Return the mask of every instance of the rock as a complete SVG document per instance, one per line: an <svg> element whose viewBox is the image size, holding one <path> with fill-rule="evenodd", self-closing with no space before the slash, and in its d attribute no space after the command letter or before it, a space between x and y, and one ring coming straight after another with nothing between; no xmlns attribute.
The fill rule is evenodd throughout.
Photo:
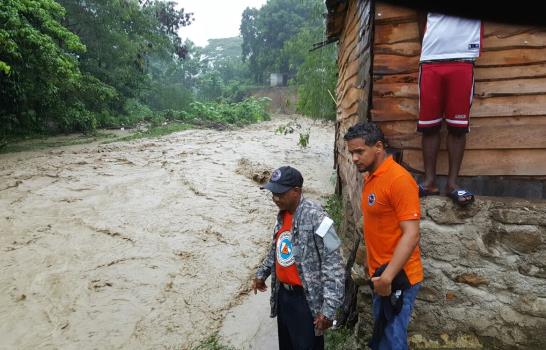
<svg viewBox="0 0 546 350"><path fill-rule="evenodd" d="M453 292L452 291L448 291L446 294L446 300L448 301L452 301L457 299L457 295Z"/></svg>
<svg viewBox="0 0 546 350"><path fill-rule="evenodd" d="M530 295L523 295L518 298L513 304L514 309L522 314L526 314L544 319L544 323L546 323L546 298L537 296L531 291Z"/></svg>
<svg viewBox="0 0 546 350"><path fill-rule="evenodd" d="M531 253L540 249L543 243L545 234L544 229L538 226L532 225L497 224L492 226L491 231L490 244L501 244L507 248L521 253ZM492 243L491 239L492 239L496 242Z"/></svg>
<svg viewBox="0 0 546 350"><path fill-rule="evenodd" d="M426 286L423 286L417 295L417 299L429 302L436 302L443 299L440 292L438 292L435 288Z"/></svg>
<svg viewBox="0 0 546 350"><path fill-rule="evenodd" d="M425 349L429 348L434 349L442 348L447 349L482 349L483 347L478 338L473 334L452 334L450 335L443 333L437 336L432 336L429 334L414 334L409 339L410 348Z"/></svg>
<svg viewBox="0 0 546 350"><path fill-rule="evenodd" d="M546 269L530 264L526 263L521 263L518 267L518 272L524 275L525 275L538 278L546 279Z"/></svg>
<svg viewBox="0 0 546 350"><path fill-rule="evenodd" d="M473 273L465 273L463 274L458 276L453 280L458 283L464 283L474 287L476 287L480 285L487 285L490 283L489 282L485 277L479 276Z"/></svg>
<svg viewBox="0 0 546 350"><path fill-rule="evenodd" d="M420 225L420 245L425 277L417 299L409 329L410 346L417 349L430 348L538 349L545 349L546 340L536 335L546 328L546 234L546 203L525 201L517 199L479 198L474 205L466 208L459 208L448 199L436 196L420 200L423 216ZM358 294L360 315L369 319L370 295ZM358 333L362 338L370 336L373 322L363 322L359 324ZM360 288L368 292L370 288Z"/></svg>
<svg viewBox="0 0 546 350"><path fill-rule="evenodd" d="M505 199L490 209L490 215L492 219L501 223L506 224L546 225L546 203L535 203L523 200L514 200L510 201Z"/></svg>
<svg viewBox="0 0 546 350"><path fill-rule="evenodd" d="M430 197L425 203L425 208L427 216L431 218L435 223L440 224L454 225L455 224L463 224L476 215L480 210L482 202L478 200L474 204L464 207L460 207L448 199L440 197Z"/></svg>

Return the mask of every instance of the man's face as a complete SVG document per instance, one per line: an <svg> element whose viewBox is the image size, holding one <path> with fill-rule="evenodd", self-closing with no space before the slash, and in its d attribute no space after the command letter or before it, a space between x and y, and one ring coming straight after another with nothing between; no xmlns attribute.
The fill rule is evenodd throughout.
<svg viewBox="0 0 546 350"><path fill-rule="evenodd" d="M300 196L300 188L295 187L283 193L272 193L273 202L277 205L280 210L288 210L294 207L298 203Z"/></svg>
<svg viewBox="0 0 546 350"><path fill-rule="evenodd" d="M347 141L348 150L351 155L353 163L354 163L360 173L368 172L375 170L376 162L380 149L381 148L377 144L370 146L366 145L362 138L359 137L354 139Z"/></svg>

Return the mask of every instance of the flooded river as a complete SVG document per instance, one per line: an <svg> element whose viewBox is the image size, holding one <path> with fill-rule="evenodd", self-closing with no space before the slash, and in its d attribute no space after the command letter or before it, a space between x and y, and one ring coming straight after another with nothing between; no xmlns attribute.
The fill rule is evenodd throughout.
<svg viewBox="0 0 546 350"><path fill-rule="evenodd" d="M286 125L293 117L277 116L270 121L235 130L188 130L160 138L105 144L91 144L0 155L0 349L191 349L222 327L225 318L247 294L251 277L267 248L276 211L268 193L259 190L257 182L277 166L291 164L304 174L304 192L309 197L320 200L333 192L333 123L326 124L299 117L300 129L286 135L274 131ZM298 147L299 132L310 130L309 148ZM242 317L237 323L242 329L256 326L254 320Z"/></svg>

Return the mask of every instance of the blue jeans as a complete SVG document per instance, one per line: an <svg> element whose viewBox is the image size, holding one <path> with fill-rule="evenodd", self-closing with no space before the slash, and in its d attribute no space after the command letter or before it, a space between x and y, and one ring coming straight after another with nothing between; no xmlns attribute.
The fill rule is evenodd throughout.
<svg viewBox="0 0 546 350"><path fill-rule="evenodd" d="M399 314L395 316L392 320L387 323L384 330L383 336L380 341L378 350L404 350L408 349L407 338L407 330L417 293L422 286L419 282L408 289L404 291L403 307ZM380 296L374 293L373 298L373 316L375 320L379 317L381 298Z"/></svg>

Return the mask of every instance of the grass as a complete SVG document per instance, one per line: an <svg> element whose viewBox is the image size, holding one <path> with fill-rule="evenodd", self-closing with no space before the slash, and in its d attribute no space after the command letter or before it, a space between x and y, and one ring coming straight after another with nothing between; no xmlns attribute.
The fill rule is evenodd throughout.
<svg viewBox="0 0 546 350"><path fill-rule="evenodd" d="M331 195L326 197L326 202L324 206L326 211L330 217L334 222L336 230L339 230L339 226L342 221L343 209L343 204L340 196L336 194Z"/></svg>
<svg viewBox="0 0 546 350"><path fill-rule="evenodd" d="M161 126L153 127L145 131L136 131L121 137L112 132L104 132L98 131L92 134L85 135L81 134L74 134L63 136L35 135L7 139L0 142L0 154L28 151L91 143L99 141L102 143L109 143L121 141L128 141L146 138L152 138L167 135L175 132L187 130L196 127L189 124L183 123L172 123Z"/></svg>
<svg viewBox="0 0 546 350"><path fill-rule="evenodd" d="M77 134L62 136L35 135L6 139L0 146L0 153L8 153L28 151L74 145L83 144L114 138L115 134L104 132L95 132L97 133L87 135Z"/></svg>
<svg viewBox="0 0 546 350"><path fill-rule="evenodd" d="M176 132L182 131L194 128L192 125L183 123L173 123L162 126L153 127L145 131L138 131L129 135L112 140L109 140L108 143L112 142L123 141L128 141L146 138L152 138L159 137L170 134Z"/></svg>
<svg viewBox="0 0 546 350"><path fill-rule="evenodd" d="M355 348L355 344L354 340L353 330L345 328L340 328L338 329L330 330L325 333L325 349L332 350L346 350Z"/></svg>
<svg viewBox="0 0 546 350"><path fill-rule="evenodd" d="M237 349L221 344L219 338L217 334L211 336L201 343L196 347L193 347L190 349L195 350L235 350Z"/></svg>

